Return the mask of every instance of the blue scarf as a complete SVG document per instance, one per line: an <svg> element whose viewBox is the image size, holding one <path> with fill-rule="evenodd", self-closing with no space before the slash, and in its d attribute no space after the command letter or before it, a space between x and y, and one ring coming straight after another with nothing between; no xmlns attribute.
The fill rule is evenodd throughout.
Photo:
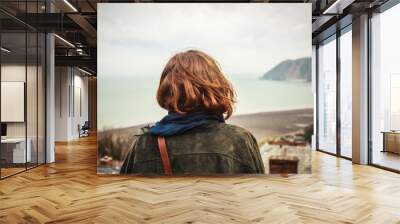
<svg viewBox="0 0 400 224"><path fill-rule="evenodd" d="M176 113L170 113L163 118L152 127L150 129L150 134L158 136L170 136L180 134L192 129L206 124L212 121L225 122L222 114L218 115L214 114L209 114L202 112L196 112L189 114L185 115L181 115Z"/></svg>

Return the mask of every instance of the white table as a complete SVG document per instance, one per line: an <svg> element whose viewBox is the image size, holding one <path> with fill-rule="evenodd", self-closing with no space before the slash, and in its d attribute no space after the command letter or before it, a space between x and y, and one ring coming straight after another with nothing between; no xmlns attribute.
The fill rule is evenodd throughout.
<svg viewBox="0 0 400 224"><path fill-rule="evenodd" d="M13 153L12 163L20 163L31 162L31 145L32 143L30 138L24 139L26 138L6 138L1 140L2 147L12 147ZM27 143L26 152L25 150L25 139Z"/></svg>

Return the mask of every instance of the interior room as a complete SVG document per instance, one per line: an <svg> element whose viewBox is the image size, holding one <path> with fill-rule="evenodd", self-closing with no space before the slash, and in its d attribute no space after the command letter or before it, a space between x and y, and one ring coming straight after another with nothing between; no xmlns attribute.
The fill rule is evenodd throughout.
<svg viewBox="0 0 400 224"><path fill-rule="evenodd" d="M289 8L291 4L307 4L311 6L312 44L311 81L313 108L308 111L313 114L313 126L310 130L311 160L311 174L296 174L286 173L267 175L160 177L98 174L98 165L121 167L121 163L113 164L112 155L98 155L98 102L97 79L101 66L98 62L98 4L159 4L189 2L185 1L143 0L1 0L0 5L0 120L1 130L0 159L0 223L259 223L400 223L400 133L400 64L397 56L400 51L400 33L398 27L400 20L400 2L396 0L297 0L197 1L193 4L235 3L246 4L283 4ZM123 56L117 53L109 57L117 62ZM116 144L127 145L122 140L114 139ZM146 46L146 40L142 40L138 45ZM143 61L132 60L132 66ZM287 123L298 123L297 117ZM235 18L225 18L235 24Z"/></svg>
<svg viewBox="0 0 400 224"><path fill-rule="evenodd" d="M45 36L31 29L24 32L15 31L1 34L1 42L3 47L1 59L2 63L1 70L1 131L2 135L1 154L1 178L6 177L40 165L45 162L45 116L44 112L45 108L45 76L43 67L45 62L44 53Z"/></svg>

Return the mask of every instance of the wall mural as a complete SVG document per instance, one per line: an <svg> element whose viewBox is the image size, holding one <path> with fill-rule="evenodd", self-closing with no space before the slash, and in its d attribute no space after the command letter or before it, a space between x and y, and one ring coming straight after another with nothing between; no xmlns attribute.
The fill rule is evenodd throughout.
<svg viewBox="0 0 400 224"><path fill-rule="evenodd" d="M313 100L311 66L311 4L205 4L155 4L99 4L98 11L98 174L170 174L183 175L309 173L311 169L311 140L313 133ZM168 157L163 156L164 148ZM233 110L230 117L230 105ZM166 147L161 147L163 140Z"/></svg>

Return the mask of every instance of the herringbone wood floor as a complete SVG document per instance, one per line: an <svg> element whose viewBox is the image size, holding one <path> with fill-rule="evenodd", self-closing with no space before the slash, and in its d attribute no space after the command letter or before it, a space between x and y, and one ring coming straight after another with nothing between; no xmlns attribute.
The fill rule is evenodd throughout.
<svg viewBox="0 0 400 224"><path fill-rule="evenodd" d="M56 150L57 163L40 167L7 179L0 181L0 223L179 223L374 223L400 223L400 175L367 166L352 165L351 162L318 152L313 152L313 175L295 175L287 177L274 176L256 177L217 177L156 178L113 176L96 176L96 144L94 136L85 139L67 144L58 144Z"/></svg>

